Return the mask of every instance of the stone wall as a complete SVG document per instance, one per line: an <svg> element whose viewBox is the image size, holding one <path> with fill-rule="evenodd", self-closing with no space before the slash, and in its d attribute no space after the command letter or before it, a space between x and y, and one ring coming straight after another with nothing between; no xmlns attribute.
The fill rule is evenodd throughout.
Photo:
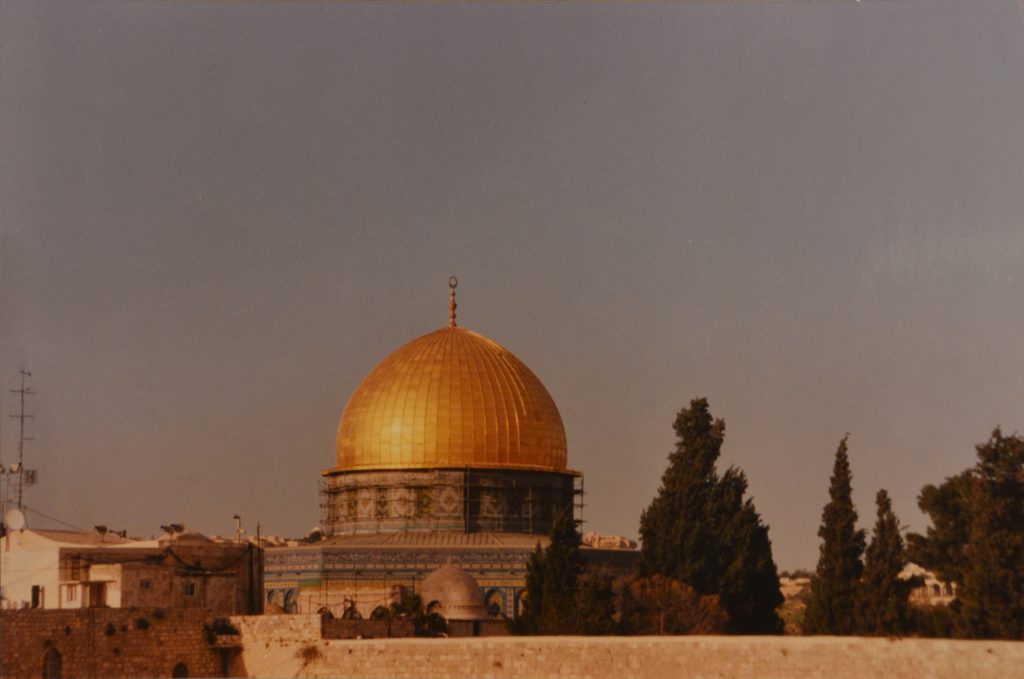
<svg viewBox="0 0 1024 679"><path fill-rule="evenodd" d="M1024 643L907 639L752 637L520 637L461 639L324 640L302 634L273 631L266 637L256 634L259 627L235 623L243 629L244 650L229 667L230 676L288 677L437 677L441 678L496 677L764 677L806 679L884 678L899 679L1019 676L1024 660Z"/></svg>
<svg viewBox="0 0 1024 679"><path fill-rule="evenodd" d="M207 628L214 620L204 611L184 610L95 608L68 610L28 610L0 612L0 677L27 679L42 676L44 659L48 652L59 654L62 677L169 677L178 663L184 663L189 676L224 676L227 663L222 651L209 642Z"/></svg>
<svg viewBox="0 0 1024 679"><path fill-rule="evenodd" d="M230 618L231 624L240 631L243 649L242 653L234 656L228 668L228 676L238 677L257 676L280 677L293 677L302 664L295 654L305 648L331 642L321 642L321 616L317 614L294 614L290 615L234 616Z"/></svg>
<svg viewBox="0 0 1024 679"><path fill-rule="evenodd" d="M360 639L383 638L406 638L414 636L414 626L411 620L371 620L361 619L357 620L349 619L329 618L325 617L322 623L322 638L327 639Z"/></svg>
<svg viewBox="0 0 1024 679"><path fill-rule="evenodd" d="M40 678L46 652L60 653L62 677L169 677L178 663L186 665L189 676L317 677L516 677L791 677L795 679L837 679L871 677L890 679L1018 676L1024 664L1024 642L816 637L519 637L460 639L323 639L320 615L238 616L229 619L240 637L221 636L215 642L209 631L215 621L207 614L196 610L116 609L2 611L0 615L0 677Z"/></svg>

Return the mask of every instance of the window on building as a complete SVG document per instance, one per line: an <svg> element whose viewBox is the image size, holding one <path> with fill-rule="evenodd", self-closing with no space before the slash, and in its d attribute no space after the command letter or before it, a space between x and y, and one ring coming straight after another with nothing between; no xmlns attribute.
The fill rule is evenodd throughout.
<svg viewBox="0 0 1024 679"><path fill-rule="evenodd" d="M35 584L31 589L31 608L40 608L44 607L44 587Z"/></svg>
<svg viewBox="0 0 1024 679"><path fill-rule="evenodd" d="M76 602L78 598L78 584L72 584L67 586L67 602Z"/></svg>
<svg viewBox="0 0 1024 679"><path fill-rule="evenodd" d="M81 568L81 557L73 555L62 555L60 561L60 580L79 580Z"/></svg>
<svg viewBox="0 0 1024 679"><path fill-rule="evenodd" d="M174 678L185 678L189 677L187 665L183 662L179 662L173 667L171 675Z"/></svg>
<svg viewBox="0 0 1024 679"><path fill-rule="evenodd" d="M485 597L485 604L488 614L492 617L501 617L504 607L504 598L502 592L499 590L495 589L489 591Z"/></svg>
<svg viewBox="0 0 1024 679"><path fill-rule="evenodd" d="M150 590L152 586L152 581L149 579L141 579L139 582L139 586L141 590Z"/></svg>
<svg viewBox="0 0 1024 679"><path fill-rule="evenodd" d="M88 584L88 607L106 607L106 583L102 582L97 582Z"/></svg>
<svg viewBox="0 0 1024 679"><path fill-rule="evenodd" d="M189 582L184 584L184 597L194 597L196 594L196 586L194 582Z"/></svg>

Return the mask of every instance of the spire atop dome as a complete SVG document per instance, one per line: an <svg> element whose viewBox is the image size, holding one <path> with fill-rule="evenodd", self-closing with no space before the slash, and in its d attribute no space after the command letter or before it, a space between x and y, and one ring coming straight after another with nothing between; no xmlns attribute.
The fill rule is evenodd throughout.
<svg viewBox="0 0 1024 679"><path fill-rule="evenodd" d="M456 314L455 289L458 284L458 279L454 276L449 276L448 283L450 290L450 294L448 307L449 313L449 320L448 327L453 328L457 327L456 318Z"/></svg>

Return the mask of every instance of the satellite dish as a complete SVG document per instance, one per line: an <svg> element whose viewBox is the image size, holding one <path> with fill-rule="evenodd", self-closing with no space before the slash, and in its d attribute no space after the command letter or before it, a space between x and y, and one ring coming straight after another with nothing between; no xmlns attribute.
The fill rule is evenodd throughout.
<svg viewBox="0 0 1024 679"><path fill-rule="evenodd" d="M11 509L4 515L4 522L7 528L11 530L23 530L26 526L26 522L25 515L19 509Z"/></svg>

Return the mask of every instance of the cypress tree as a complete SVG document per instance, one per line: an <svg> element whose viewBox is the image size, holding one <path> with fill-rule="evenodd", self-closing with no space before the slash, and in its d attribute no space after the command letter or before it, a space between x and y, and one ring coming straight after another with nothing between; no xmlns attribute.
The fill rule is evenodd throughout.
<svg viewBox="0 0 1024 679"><path fill-rule="evenodd" d="M545 550L538 546L527 565L526 594L523 611L512 626L514 631L524 634L570 634L579 632L579 618L576 605L577 583L583 571L584 561L580 550L581 540L575 521L569 511L562 511L555 517L549 546Z"/></svg>
<svg viewBox="0 0 1024 679"><path fill-rule="evenodd" d="M715 467L724 440L725 422L711 417L706 398L691 400L690 407L679 412L674 424L677 437L676 449L672 452L657 495L641 517L640 531L642 548L639 570L645 576L660 575L678 580L692 587L701 595L717 595L728 616L728 631L735 633L780 633L783 625L775 610L783 602L767 529L750 500L744 498L747 488L746 476L739 470L731 467L720 478Z"/></svg>
<svg viewBox="0 0 1024 679"><path fill-rule="evenodd" d="M881 489L876 496L877 513L873 536L865 554L864 574L860 592L860 600L858 620L860 633L871 635L896 635L905 633L908 629L909 611L908 597L910 589L907 581L901 580L899 575L906 563L904 544L900 532L899 523L886 490Z"/></svg>
<svg viewBox="0 0 1024 679"><path fill-rule="evenodd" d="M857 584L863 569L861 561L865 542L864 531L856 529L857 515L852 499L851 474L847 452L848 435L841 440L837 450L829 490L830 500L824 507L822 521L818 534L822 539L818 564L811 583L811 597L806 610L803 627L806 634L831 634L836 635L853 634L856 630L855 616Z"/></svg>

